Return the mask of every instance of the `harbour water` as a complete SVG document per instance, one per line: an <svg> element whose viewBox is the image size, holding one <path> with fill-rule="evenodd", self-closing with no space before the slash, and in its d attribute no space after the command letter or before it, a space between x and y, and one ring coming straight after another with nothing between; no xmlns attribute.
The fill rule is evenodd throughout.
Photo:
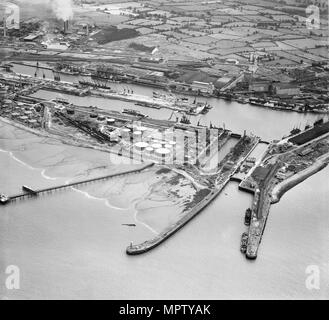
<svg viewBox="0 0 329 320"><path fill-rule="evenodd" d="M138 187L144 182L136 180L136 197L126 197L123 186L116 191L117 201L107 201L94 195L94 189L68 190L0 208L0 298L17 299L60 299L109 299L271 299L329 299L329 241L328 237L329 217L329 166L287 193L278 204L272 207L257 261L248 261L239 251L241 233L246 230L243 222L245 209L250 206L252 199L250 195L239 191L236 183L230 183L219 197L203 212L173 237L156 249L144 255L132 257L125 254L125 248L131 241L138 242L152 236L153 232L136 213L136 202L142 195ZM0 191L9 193L17 192L22 184L41 186L58 183L94 170L99 170L110 163L108 154L60 144L56 141L32 136L18 130L14 131L0 125ZM217 119L219 123L225 122L226 126L236 132L252 131L266 139L276 139L287 133L295 126L314 120L315 116L292 113L286 113L208 99L215 108L205 117L205 121ZM21 290L7 290L5 286L5 270L8 265L19 266L21 274ZM307 278L306 269L310 264L320 268L320 290L308 290L305 282ZM136 228L128 228L124 223L136 223ZM117 181L108 183L124 186L126 182Z"/></svg>
<svg viewBox="0 0 329 320"><path fill-rule="evenodd" d="M213 204L172 238L156 249L142 256L130 257L125 254L125 248L131 240L138 242L153 235L148 229L137 223L137 228L124 228L123 223L135 222L132 202L124 208L110 207L103 200L93 198L84 193L71 190L47 195L37 199L16 203L0 209L0 226L1 296L11 299L29 299L33 298L50 299L60 298L123 299L188 299L279 298L298 299L328 298L328 256L329 244L327 231L329 219L328 215L329 167L287 193L280 203L272 208L258 259L250 263L239 251L240 234L244 231L243 219L245 209L250 205L251 197L247 194L239 192L236 183L231 183ZM32 185L45 183L40 171L31 169L15 159L7 153L1 152L0 157L7 170L1 170L0 179L10 183L10 191L28 181ZM7 265L17 265L21 272L21 289L15 291L7 290L4 286L5 276L4 271ZM321 271L321 290L308 290L305 285L307 275L305 271L309 265L318 265Z"/></svg>

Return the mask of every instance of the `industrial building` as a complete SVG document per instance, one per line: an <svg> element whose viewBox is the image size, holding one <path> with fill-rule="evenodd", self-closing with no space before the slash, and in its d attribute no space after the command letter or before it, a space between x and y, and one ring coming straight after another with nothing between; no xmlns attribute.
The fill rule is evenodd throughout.
<svg viewBox="0 0 329 320"><path fill-rule="evenodd" d="M213 94L215 88L213 84L214 83L210 83L195 81L194 80L191 86L193 92L194 91L204 93Z"/></svg>
<svg viewBox="0 0 329 320"><path fill-rule="evenodd" d="M257 92L261 93L260 92L266 93L264 92L269 92L270 87L271 83L268 81L254 81L256 82L251 82L249 85L249 91Z"/></svg>
<svg viewBox="0 0 329 320"><path fill-rule="evenodd" d="M4 101L2 100L6 99L7 91L5 87L0 86L0 101Z"/></svg>
<svg viewBox="0 0 329 320"><path fill-rule="evenodd" d="M300 89L296 83L277 83L279 84L274 84L274 86L273 86L275 94L283 96L291 96L300 94Z"/></svg>

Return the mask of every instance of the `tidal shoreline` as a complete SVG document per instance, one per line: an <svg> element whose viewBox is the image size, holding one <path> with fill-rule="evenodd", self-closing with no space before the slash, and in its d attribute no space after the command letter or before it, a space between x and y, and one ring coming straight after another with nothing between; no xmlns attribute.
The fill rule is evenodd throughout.
<svg viewBox="0 0 329 320"><path fill-rule="evenodd" d="M313 175L325 168L328 165L329 161L329 154L325 154L322 158L317 160L312 166L304 170L285 180L279 184L275 186L275 187L272 192L271 199L271 204L275 204L279 202L284 194L294 187Z"/></svg>

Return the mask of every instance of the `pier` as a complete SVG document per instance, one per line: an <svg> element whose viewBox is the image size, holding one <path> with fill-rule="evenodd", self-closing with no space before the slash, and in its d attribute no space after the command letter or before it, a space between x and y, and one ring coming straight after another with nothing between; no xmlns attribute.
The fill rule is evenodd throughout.
<svg viewBox="0 0 329 320"><path fill-rule="evenodd" d="M107 180L112 178L121 176L134 173L138 173L143 171L155 165L153 162L148 164L144 165L139 168L128 170L122 171L108 175L100 177L93 178L81 181L73 182L68 184L64 184L52 187L41 189L34 189L30 187L24 186L22 187L23 193L18 194L10 196L0 195L0 204L4 205L17 200L21 200L29 198L34 198L40 195L40 194L52 192L62 189L88 184L94 182Z"/></svg>
<svg viewBox="0 0 329 320"><path fill-rule="evenodd" d="M132 243L127 247L126 252L129 255L137 255L145 253L149 251L158 246L177 232L200 213L214 201L230 181L233 176L242 164L249 156L258 144L260 139L256 137L254 141L245 154L237 161L230 171L225 177L222 182L218 185L201 201L185 215L181 219L161 233L152 239L144 242L138 245L133 245Z"/></svg>

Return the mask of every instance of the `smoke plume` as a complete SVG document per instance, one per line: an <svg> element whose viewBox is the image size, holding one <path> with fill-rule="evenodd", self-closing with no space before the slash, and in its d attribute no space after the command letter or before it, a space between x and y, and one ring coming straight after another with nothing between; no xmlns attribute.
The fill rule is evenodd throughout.
<svg viewBox="0 0 329 320"><path fill-rule="evenodd" d="M51 3L52 10L53 10L57 18L65 21L73 18L73 5L72 0L52 0Z"/></svg>
<svg viewBox="0 0 329 320"><path fill-rule="evenodd" d="M61 19L65 21L73 18L74 13L73 8L73 0L17 0L14 2L22 3L41 4L50 6L50 7L54 13L57 19Z"/></svg>

